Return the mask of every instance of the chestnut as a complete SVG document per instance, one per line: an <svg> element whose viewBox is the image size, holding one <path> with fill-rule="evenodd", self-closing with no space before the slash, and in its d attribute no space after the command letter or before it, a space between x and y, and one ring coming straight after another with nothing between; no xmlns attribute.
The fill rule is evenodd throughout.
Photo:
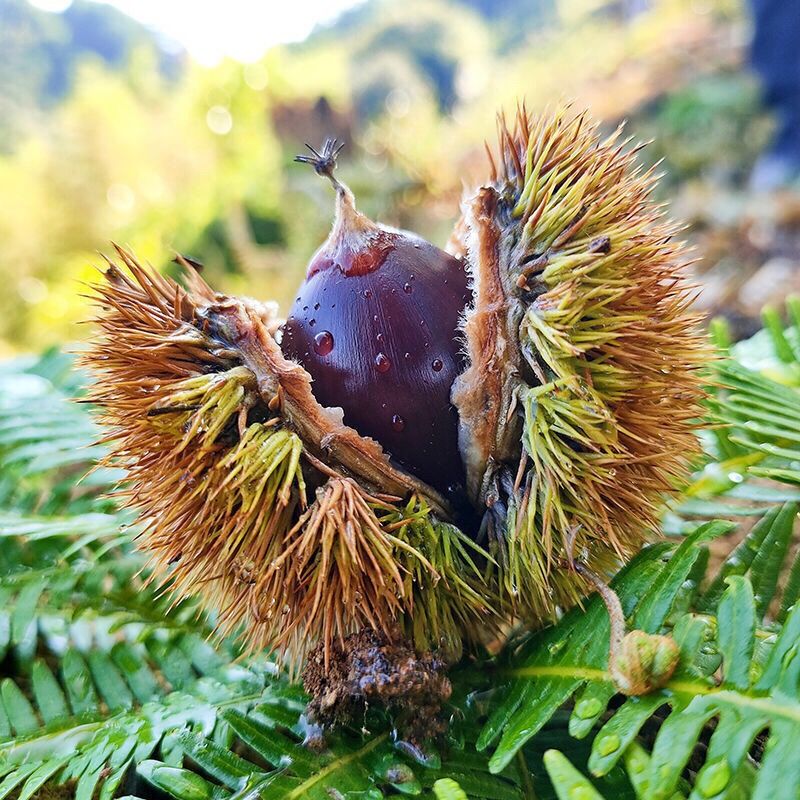
<svg viewBox="0 0 800 800"><path fill-rule="evenodd" d="M304 281L282 329L281 348L284 355L302 365L311 376L313 394L322 405L342 408L345 424L376 440L399 465L444 493L456 494L464 482L464 470L458 447L458 417L450 397L452 385L466 365L459 327L462 313L472 298L465 263L412 233L377 224L356 209L352 191L334 176L338 150L336 140L328 140L320 153L309 146L312 156L297 156L330 180L336 191L336 216L330 236L310 260Z"/></svg>

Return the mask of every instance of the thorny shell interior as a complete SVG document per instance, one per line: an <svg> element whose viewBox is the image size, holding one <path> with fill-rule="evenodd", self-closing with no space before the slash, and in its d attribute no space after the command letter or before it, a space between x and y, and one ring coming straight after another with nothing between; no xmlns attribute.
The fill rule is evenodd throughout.
<svg viewBox="0 0 800 800"><path fill-rule="evenodd" d="M119 494L138 510L157 574L168 574L179 592L196 593L219 613L221 631L240 630L251 648L276 648L296 667L317 641L329 645L362 628L408 636L420 650L438 648L454 659L464 643L474 647L516 620L532 624L577 601L587 586L564 562L566 536L575 536L578 552L595 573L607 574L638 550L652 529L664 496L678 487L698 446L692 429L703 393L698 369L709 358L681 274L684 252L673 227L649 199L655 177L636 165L636 151L616 133L604 139L585 115L570 117L564 110L534 118L522 109L511 126L500 120L498 154L491 158L486 183L467 196L448 249L466 260L474 285L474 300L462 323L469 365L454 385L468 489L483 522L474 530L459 530L445 497L415 476L396 467L375 441L360 436L315 400L308 373L282 355L273 335L278 323L265 306L215 293L191 270L185 288L139 265L132 255L118 248L121 266L111 265L98 292L97 336L83 360L98 377L91 392L109 432L110 461L130 474Z"/></svg>

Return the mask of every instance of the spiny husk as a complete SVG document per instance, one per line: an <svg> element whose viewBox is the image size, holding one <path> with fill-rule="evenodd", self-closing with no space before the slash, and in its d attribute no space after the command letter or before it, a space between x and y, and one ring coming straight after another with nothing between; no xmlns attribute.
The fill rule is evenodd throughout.
<svg viewBox="0 0 800 800"><path fill-rule="evenodd" d="M522 110L513 129L500 122L500 158L492 163L491 180L466 201L450 249L466 259L474 280L474 303L465 314L463 329L470 366L453 387L470 495L485 522L481 531L459 531L447 501L430 487L392 465L379 445L342 424L341 416L315 402L308 373L283 357L273 335L278 321L262 304L215 294L192 272L186 289L141 267L126 251L118 251L128 272L112 264L99 294L99 333L84 360L97 376L91 399L101 406L113 451L108 461L129 471L121 493L142 512L144 547L152 553L157 575L167 576L180 594L193 593L219 612L221 631L241 630L249 646L280 649L295 667L319 640L327 646L365 627L391 635L400 630L421 649L440 647L454 658L463 642L483 642L515 619L536 623L577 602L588 587L569 565L566 544L575 540L578 560L603 577L639 549L654 527L664 496L678 488L698 447L693 429L702 398L700 369L710 357L681 274L686 253L650 196L655 178L635 165L635 151L616 135L604 140L582 115L570 119L564 111L533 120Z"/></svg>
<svg viewBox="0 0 800 800"><path fill-rule="evenodd" d="M273 560L254 589L262 595L282 598L287 622L284 632L268 629L254 632L263 646L282 638L298 653L310 634L322 629L326 644L363 629L374 629L393 637L400 629L421 652L436 649L452 661L459 656L464 638L479 642L488 630L498 630L498 615L490 603L483 576L472 559L485 555L455 526L435 520L425 502L413 496L405 505L368 496L353 479L331 478L317 493L317 499L281 541L282 554ZM390 621L383 609L391 611Z"/></svg>
<svg viewBox="0 0 800 800"><path fill-rule="evenodd" d="M455 525L435 519L425 502L415 497L402 506L386 509L380 514L381 524L406 545L397 549L396 556L403 570L404 580L403 595L409 598L408 611L400 621L408 639L421 650L432 644L454 660L459 656L464 642L473 645L484 644L501 633L503 621L500 612L502 604L497 592L496 565L491 556Z"/></svg>
<svg viewBox="0 0 800 800"><path fill-rule="evenodd" d="M139 509L144 529L140 542L152 557L154 576L168 581L179 595L198 595L205 606L217 611L220 633L240 632L248 648L280 650L292 668L299 668L308 650L323 640L327 652L333 642L365 627L393 636L409 623L422 585L437 593L453 585L453 600L426 612L430 628L416 631L416 642L424 649L445 644L453 655L464 636L477 638L493 611L478 588L480 576L469 552L452 530L437 521L433 509L443 513L445 503L433 490L393 467L375 442L363 438L314 401L305 371L283 358L270 333L277 326L268 306L214 294L195 272L188 273L188 290L140 266L129 253L117 248L127 272L112 263L97 291L99 333L82 359L96 377L89 399L99 405L112 449L106 463L124 467L128 476L118 493L124 502ZM307 475L316 488L314 501L308 506ZM411 499L404 501L386 491L399 490Z"/></svg>
<svg viewBox="0 0 800 800"><path fill-rule="evenodd" d="M648 199L657 178L635 164L636 149L619 140L620 130L604 140L583 114L571 118L565 110L533 120L523 108L512 129L500 118L498 161L491 156L491 181L466 200L449 248L469 261L473 270L475 301L463 324L471 366L456 384L453 397L461 418L461 439L473 501L489 510L486 518L501 571L501 591L516 615L538 620L579 599L585 587L564 562L565 535L577 529L578 551L596 573L606 574L639 549L654 527L665 496L680 486L698 449L693 422L699 417L702 395L700 369L711 356L691 306L691 289L681 276L687 253L674 239L677 229L663 219L662 209Z"/></svg>

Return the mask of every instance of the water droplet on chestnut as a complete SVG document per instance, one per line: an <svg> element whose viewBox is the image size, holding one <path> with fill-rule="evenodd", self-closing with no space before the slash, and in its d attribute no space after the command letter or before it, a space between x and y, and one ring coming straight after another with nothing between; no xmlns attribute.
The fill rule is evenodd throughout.
<svg viewBox="0 0 800 800"><path fill-rule="evenodd" d="M402 416L395 414L392 417L392 429L398 432L402 432L405 428L405 421Z"/></svg>
<svg viewBox="0 0 800 800"><path fill-rule="evenodd" d="M391 360L383 353L379 353L375 358L375 366L378 371L382 373L386 372L390 369L391 365Z"/></svg>
<svg viewBox="0 0 800 800"><path fill-rule="evenodd" d="M406 282L408 283L405 283L403 288L405 293L410 294L413 290L411 283Z"/></svg>
<svg viewBox="0 0 800 800"><path fill-rule="evenodd" d="M326 356L332 352L334 344L334 339L332 335L329 331L322 331L314 337L314 352L321 356Z"/></svg>
<svg viewBox="0 0 800 800"><path fill-rule="evenodd" d="M432 365L432 369L436 372L438 372L442 370L443 366L443 362L442 360L437 358L433 360Z"/></svg>

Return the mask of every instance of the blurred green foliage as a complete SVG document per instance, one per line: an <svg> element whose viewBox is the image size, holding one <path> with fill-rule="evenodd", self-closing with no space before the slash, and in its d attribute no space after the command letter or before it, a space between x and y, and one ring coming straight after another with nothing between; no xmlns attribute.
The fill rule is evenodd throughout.
<svg viewBox="0 0 800 800"><path fill-rule="evenodd" d="M456 215L463 183L476 184L486 173L483 139L492 140L495 112L501 106L511 113L519 97L533 110L572 97L610 125L633 113L633 134L658 135L661 154L681 176L732 157L723 154L715 136L737 137L758 102L754 91L714 76L725 71L737 76L744 39L744 18L736 0L369 0L301 44L272 49L259 63L226 62L206 69L178 56L169 57L133 23L127 29L115 11L93 4L75 4L73 14L104 8L117 17L93 23L102 41L115 41L113 53L102 53L97 41L80 41L64 16L0 26L0 105L17 101L13 122L3 122L0 135L0 354L38 348L84 335L78 323L89 315L83 286L103 263L98 253L108 249L111 239L131 247L143 259L166 268L176 251L200 258L207 266L207 277L219 290L277 299L285 308L315 247L325 238L332 210L330 190L310 172L291 163L304 140L317 143L332 134L348 141L341 172L356 192L361 208L389 223L417 230L422 236L443 244ZM0 0L0 12L24 8L22 0ZM63 76L61 88L52 86L52 72ZM705 75L712 83L694 86Z"/></svg>

